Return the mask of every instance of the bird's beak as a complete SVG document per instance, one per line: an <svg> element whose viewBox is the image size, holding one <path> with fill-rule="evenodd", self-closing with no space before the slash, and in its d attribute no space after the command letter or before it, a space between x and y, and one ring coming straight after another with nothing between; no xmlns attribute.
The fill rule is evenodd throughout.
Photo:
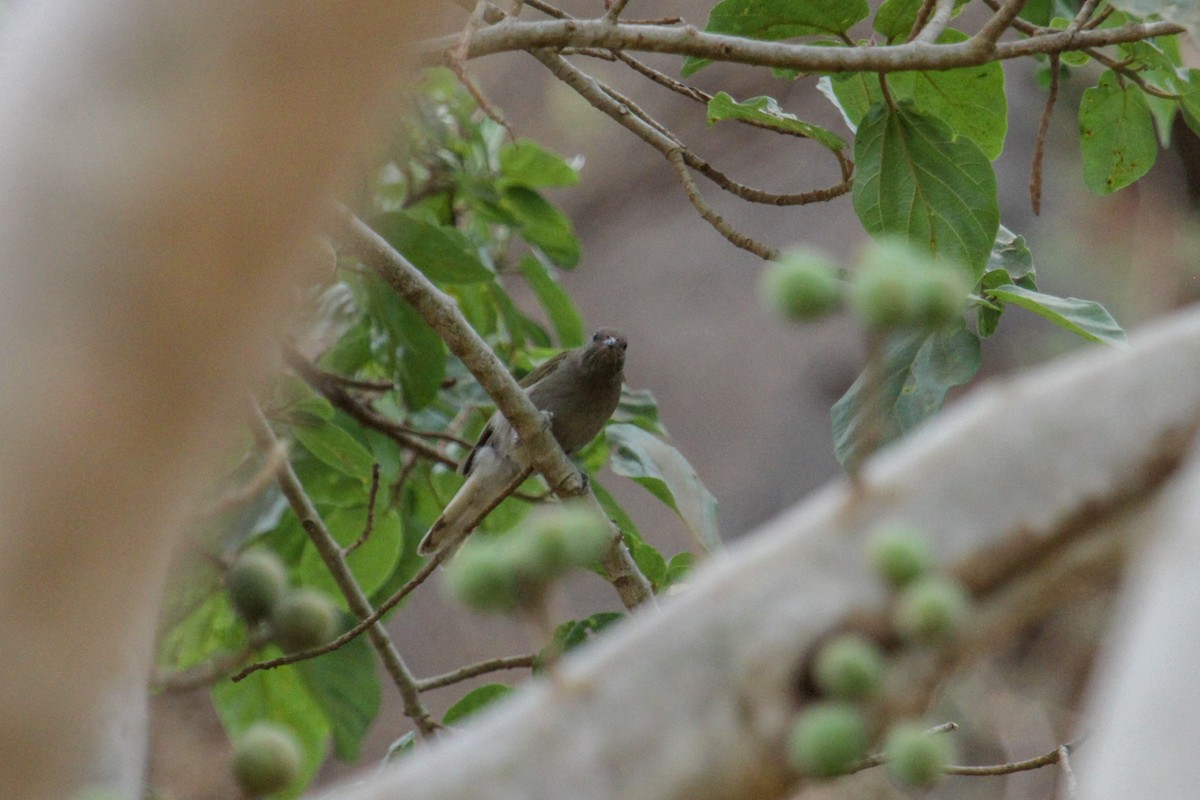
<svg viewBox="0 0 1200 800"><path fill-rule="evenodd" d="M608 336L602 341L603 345L607 347L611 347L615 346L618 342L617 338L612 336Z"/></svg>

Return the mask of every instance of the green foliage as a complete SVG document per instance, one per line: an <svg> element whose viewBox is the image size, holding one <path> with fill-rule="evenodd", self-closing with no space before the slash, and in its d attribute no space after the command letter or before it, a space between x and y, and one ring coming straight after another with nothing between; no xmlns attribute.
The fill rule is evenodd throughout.
<svg viewBox="0 0 1200 800"><path fill-rule="evenodd" d="M895 102L909 102L916 111L940 120L949 126L955 134L973 140L990 160L994 160L1002 150L1007 128L1007 103L1003 70L998 62L941 71L914 71L890 73L885 78L888 92ZM839 73L828 79L834 100L853 130L859 127L871 108L885 102L881 80L878 75L863 73ZM968 37L957 31L947 29L939 40L944 43L962 42Z"/></svg>
<svg viewBox="0 0 1200 800"><path fill-rule="evenodd" d="M805 122L781 109L776 100L770 97L756 97L740 102L725 92L718 92L708 103L707 121L709 125L724 120L739 120L761 127L816 140L832 151L843 150L847 145L840 137L824 128Z"/></svg>
<svg viewBox="0 0 1200 800"><path fill-rule="evenodd" d="M985 290L989 299L1016 305L1033 312L1068 330L1090 341L1113 345L1123 345L1126 341L1126 334L1103 306L1096 302L1071 298L1060 298L1014 284L1007 284Z"/></svg>
<svg viewBox="0 0 1200 800"><path fill-rule="evenodd" d="M979 278L992 248L1000 222L996 180L988 157L973 140L958 136L942 119L921 112L910 102L903 102L894 108L885 104L873 106L859 126L855 141L854 208L867 231L874 236L898 236L961 268L966 269L973 282Z"/></svg>
<svg viewBox="0 0 1200 800"><path fill-rule="evenodd" d="M503 697L512 691L511 687L501 684L486 684L472 690L447 710L443 718L443 724L448 726L459 724L462 720Z"/></svg>
<svg viewBox="0 0 1200 800"><path fill-rule="evenodd" d="M712 8L705 31L770 41L810 36L835 37L845 33L856 23L868 15L870 9L866 0L810 0L801 4L784 0L721 0ZM683 62L682 74L685 78L710 63L705 59L690 57Z"/></svg>
<svg viewBox="0 0 1200 800"><path fill-rule="evenodd" d="M1144 175L1153 165L1158 151L1151 113L1142 90L1133 85L1123 82L1115 72L1109 70L1102 75L1097 86L1084 92L1079 111L1080 137L1084 163L1084 178L1089 189L1098 194L1108 194L1129 185Z"/></svg>

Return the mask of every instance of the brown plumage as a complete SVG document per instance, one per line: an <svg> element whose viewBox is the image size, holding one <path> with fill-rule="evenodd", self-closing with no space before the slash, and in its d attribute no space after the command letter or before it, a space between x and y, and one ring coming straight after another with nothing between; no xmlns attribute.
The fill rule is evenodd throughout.
<svg viewBox="0 0 1200 800"><path fill-rule="evenodd" d="M602 328L594 334L586 346L560 353L547 361L520 381L536 408L549 413L552 434L569 456L593 440L616 409L621 393L626 340L619 332ZM527 455L507 420L497 411L484 428L476 444L462 464L467 479L420 543L418 553L431 555L449 546L456 546L477 525L490 509L525 479L530 468Z"/></svg>

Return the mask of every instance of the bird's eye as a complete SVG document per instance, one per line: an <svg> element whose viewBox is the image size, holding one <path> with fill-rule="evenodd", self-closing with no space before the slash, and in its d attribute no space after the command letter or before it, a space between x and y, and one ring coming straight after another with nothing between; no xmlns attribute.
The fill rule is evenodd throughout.
<svg viewBox="0 0 1200 800"><path fill-rule="evenodd" d="M621 342L620 343L620 349L624 352L627 348L627 343L623 341Z"/></svg>
<svg viewBox="0 0 1200 800"><path fill-rule="evenodd" d="M603 337L601 333L598 332L593 335L593 339L591 339L595 342L599 342Z"/></svg>

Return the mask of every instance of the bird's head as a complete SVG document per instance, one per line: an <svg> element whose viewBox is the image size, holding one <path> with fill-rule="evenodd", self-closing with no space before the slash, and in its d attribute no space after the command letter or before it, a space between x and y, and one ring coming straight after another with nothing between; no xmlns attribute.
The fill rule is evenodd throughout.
<svg viewBox="0 0 1200 800"><path fill-rule="evenodd" d="M627 342L623 335L613 329L601 328L594 333L584 351L583 358L586 368L592 372L601 372L611 374L620 372L623 367Z"/></svg>

